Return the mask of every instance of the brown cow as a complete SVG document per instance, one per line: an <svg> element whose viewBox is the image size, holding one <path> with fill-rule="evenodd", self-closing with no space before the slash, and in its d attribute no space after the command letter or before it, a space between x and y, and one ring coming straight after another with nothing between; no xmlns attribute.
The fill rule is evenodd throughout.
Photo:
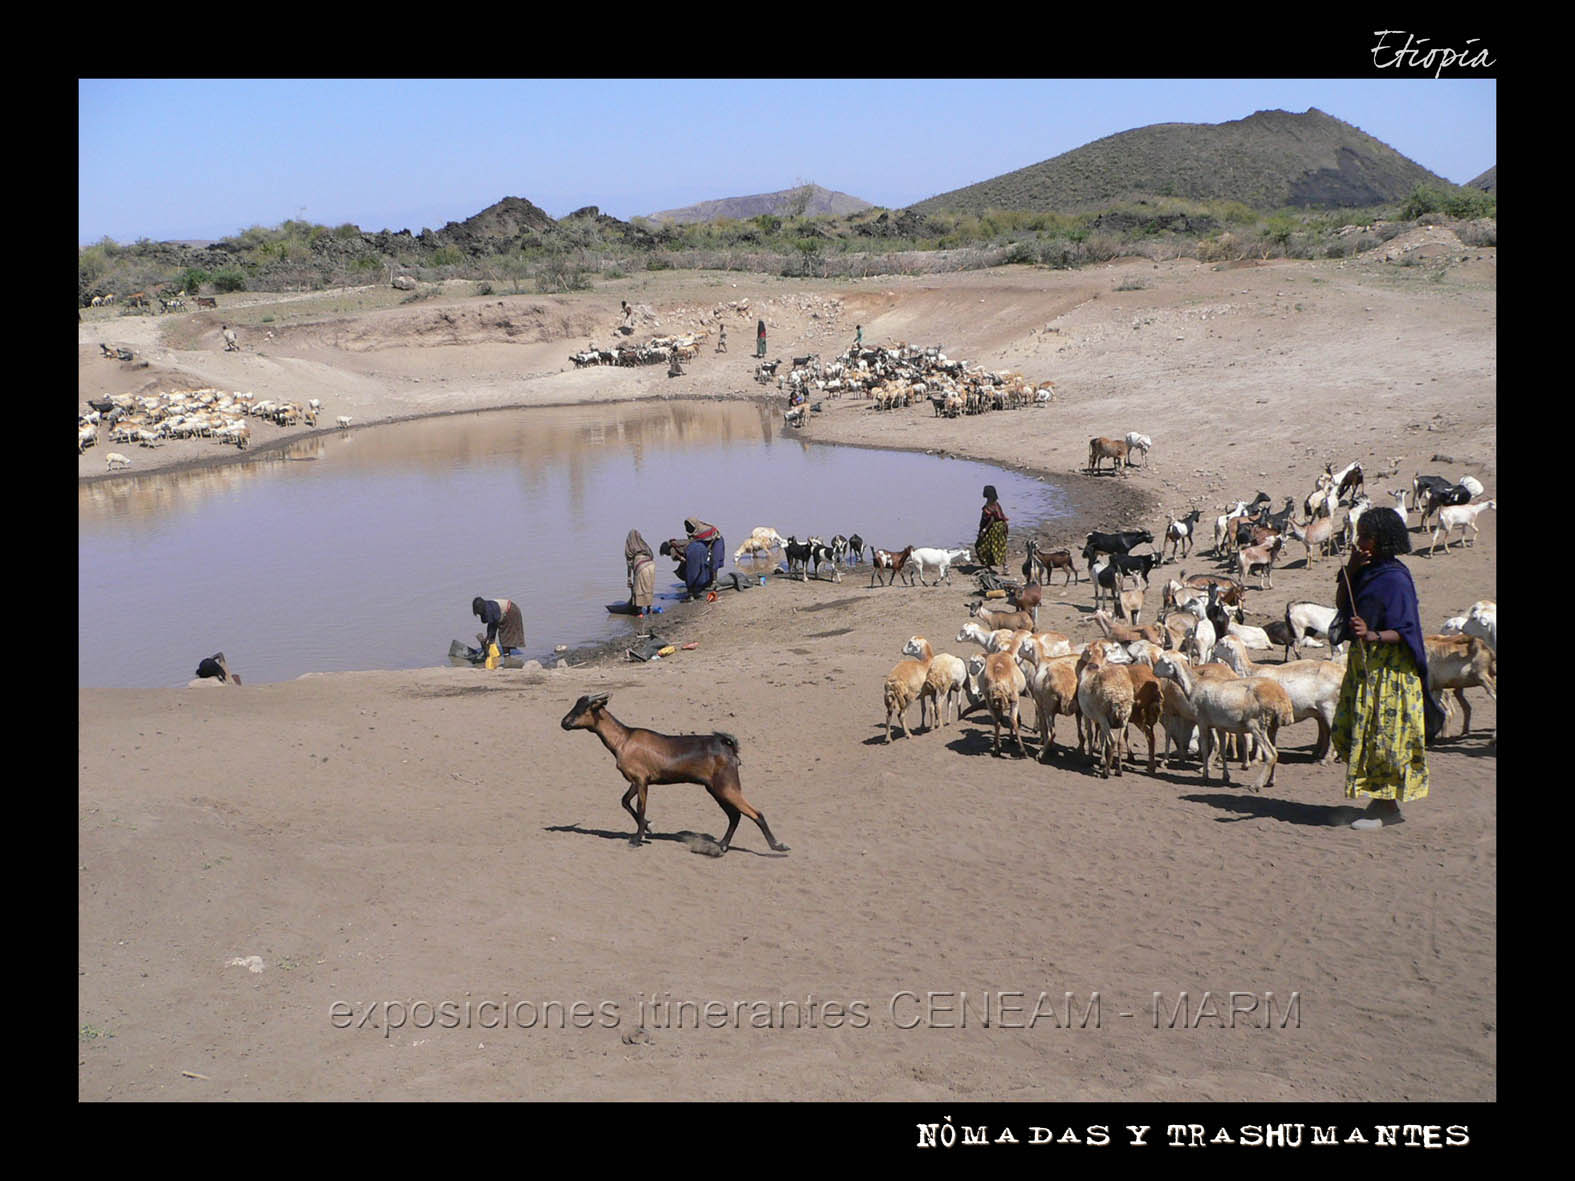
<svg viewBox="0 0 1575 1181"><path fill-rule="evenodd" d="M1088 470L1092 473L1097 472L1103 459L1108 458L1120 462L1113 464L1113 470L1119 471L1126 463L1129 448L1125 441L1101 437L1090 439L1089 463Z"/></svg>

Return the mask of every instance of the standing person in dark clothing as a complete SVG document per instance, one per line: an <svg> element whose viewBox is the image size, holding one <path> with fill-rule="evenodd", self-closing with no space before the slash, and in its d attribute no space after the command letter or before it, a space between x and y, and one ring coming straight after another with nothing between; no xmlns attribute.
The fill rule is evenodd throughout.
<svg viewBox="0 0 1575 1181"><path fill-rule="evenodd" d="M975 546L976 560L992 571L998 565L1002 574L1006 573L1008 520L998 501L996 489L993 485L986 485L982 491L986 501L982 509Z"/></svg>
<svg viewBox="0 0 1575 1181"><path fill-rule="evenodd" d="M757 357L762 358L766 356L767 347L766 342L766 328L763 318L757 323Z"/></svg>
<svg viewBox="0 0 1575 1181"><path fill-rule="evenodd" d="M525 636L522 614L518 605L506 598L499 597L493 598L475 597L472 604L472 613L479 617L485 626L485 632L476 634L484 651L493 642L497 643L501 654L506 655L511 649L523 647Z"/></svg>
<svg viewBox="0 0 1575 1181"><path fill-rule="evenodd" d="M630 605L642 615L648 615L653 604L654 590L654 557L648 544L637 530L631 530L626 537L625 554L629 588L631 592Z"/></svg>
<svg viewBox="0 0 1575 1181"><path fill-rule="evenodd" d="M1427 657L1414 581L1397 555L1411 551L1406 523L1393 508L1373 508L1361 515L1351 557L1336 584L1337 629L1342 623L1351 643L1331 733L1332 748L1347 764L1345 798L1370 797L1367 814L1351 823L1357 829L1376 829L1402 822L1400 803L1428 796L1429 778L1425 749L1427 728L1442 726L1443 711L1427 690Z"/></svg>

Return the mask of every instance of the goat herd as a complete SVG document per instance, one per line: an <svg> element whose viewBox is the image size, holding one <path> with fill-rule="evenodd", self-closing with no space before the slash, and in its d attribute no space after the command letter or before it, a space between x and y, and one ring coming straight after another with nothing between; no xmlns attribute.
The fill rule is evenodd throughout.
<svg viewBox="0 0 1575 1181"><path fill-rule="evenodd" d="M988 710L994 726L992 750L1000 755L1002 727L1025 758L1021 698L1032 698L1039 736L1039 762L1052 761L1056 717L1067 714L1077 722L1079 752L1107 777L1134 759L1127 728L1135 725L1147 740L1147 771L1157 772L1157 726L1163 729L1166 766L1195 753L1206 783L1217 751L1223 780L1229 782L1229 745L1245 774L1254 758L1265 764L1252 790L1273 784L1278 727L1310 719L1319 725L1314 757L1322 764L1334 758L1329 738L1345 668L1344 643L1324 659L1302 659L1301 648L1325 642L1336 609L1311 601L1289 601L1281 618L1249 626L1243 611L1250 574L1260 574L1258 589L1272 589L1272 567L1285 535L1303 541L1308 559L1355 537L1355 522L1372 503L1363 493L1359 464L1337 471L1330 465L1304 502L1308 519L1296 522L1293 500L1273 514L1267 494L1238 503L1215 521L1213 554L1233 572L1168 579L1158 623L1141 624L1144 593L1166 550L1184 559L1193 545L1201 509L1169 522L1159 554L1132 552L1154 538L1148 530L1088 533L1080 553L1094 587L1094 621L1100 633L1075 646L1071 636L1037 629L1041 590L1055 569L1067 571L1062 585L1082 579L1071 549L1048 550L1028 541L1022 588L986 592L1003 600L974 602L955 642L978 644L984 652L965 661L914 635L882 685L888 743L894 719L910 738L905 712L918 701L921 727L931 731L979 707ZM1425 639L1433 694L1453 691L1469 734L1471 710L1462 690L1479 686L1496 700L1496 603L1484 599ZM1479 482L1418 475L1410 488L1393 494L1403 520L1408 493L1421 513L1422 529L1437 512L1434 541L1494 502L1470 503L1483 492ZM1255 663L1252 652L1283 646L1283 663ZM1344 523L1333 527L1342 501L1348 506Z"/></svg>
<svg viewBox="0 0 1575 1181"><path fill-rule="evenodd" d="M1028 541L1022 586L988 588L954 638L984 650L968 659L937 650L923 635L911 636L883 683L887 744L895 721L910 739L907 711L918 702L921 728L932 732L980 707L992 716L992 753L1001 755L1001 728L1026 759L1022 698L1032 699L1042 764L1053 761L1056 718L1068 715L1076 724L1078 758L1107 777L1137 763L1127 733L1135 725L1147 741L1147 771L1157 775L1159 729L1163 730L1165 767L1195 756L1205 784L1217 757L1225 784L1234 758L1245 775L1255 759L1264 764L1251 790L1273 785L1279 728L1312 719L1319 730L1312 757L1322 765L1334 759L1331 734L1346 665L1346 644L1334 646L1328 659L1303 659L1300 649L1326 643L1336 609L1312 601L1288 601L1280 618L1255 627L1244 622L1248 574L1262 569L1261 589L1271 589L1272 564L1285 534L1303 541L1311 556L1355 537L1355 522L1368 507L1359 464L1335 472L1330 464L1305 502L1307 521L1294 521L1294 501L1272 514L1267 494L1237 504L1214 522L1214 555L1241 576L1202 574L1167 580L1158 623L1140 623L1152 568L1191 552L1201 509L1168 524L1160 554L1132 552L1154 541L1150 530L1089 533L1080 552L1096 592L1093 620L1100 631L1074 647L1072 637L1037 627L1043 588L1053 570L1065 569L1064 585L1082 579L1070 549L1048 550ZM650 784L686 782L705 785L730 821L719 848L726 852L741 815L755 821L773 851L787 851L739 789L737 739L726 733L674 736L626 726L608 714L606 693L580 698L560 722L564 729L589 728L602 740L630 785L621 802L637 823L633 844L645 841L647 789ZM1470 708L1463 689L1481 686L1496 701L1496 602L1484 599L1426 639L1429 689L1450 709L1443 692L1451 690L1463 713L1462 735L1470 732ZM832 581L863 560L864 542L858 534L804 542L758 526L733 555L741 567L787 570L805 580L830 564ZM971 550L908 546L898 553L871 547L872 583L949 582L953 565L971 562ZM1458 483L1418 474L1410 489L1395 493L1396 508L1405 518L1407 491L1426 520L1437 511L1441 530L1455 527L1450 509L1493 507L1492 500L1472 505L1482 486L1468 477ZM1283 646L1283 662L1258 664L1250 653ZM1338 531L1332 524L1343 502L1348 514ZM1114 613L1100 607L1108 592Z"/></svg>

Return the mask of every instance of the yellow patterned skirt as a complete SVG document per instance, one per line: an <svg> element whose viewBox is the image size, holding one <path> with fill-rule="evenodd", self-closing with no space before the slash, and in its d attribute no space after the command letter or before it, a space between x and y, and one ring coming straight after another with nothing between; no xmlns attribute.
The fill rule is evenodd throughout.
<svg viewBox="0 0 1575 1181"><path fill-rule="evenodd" d="M1007 548L1008 526L1006 521L993 520L976 538L976 560L983 565L1005 566L1007 558Z"/></svg>
<svg viewBox="0 0 1575 1181"><path fill-rule="evenodd" d="M1359 794L1400 803L1428 796L1429 779L1426 761L1422 681L1408 644L1367 644L1355 642L1347 663L1331 733L1334 751L1347 763L1345 797L1354 800Z"/></svg>

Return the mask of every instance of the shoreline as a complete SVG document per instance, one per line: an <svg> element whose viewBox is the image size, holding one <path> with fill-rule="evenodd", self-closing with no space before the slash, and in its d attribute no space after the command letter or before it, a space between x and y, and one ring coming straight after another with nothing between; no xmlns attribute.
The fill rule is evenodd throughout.
<svg viewBox="0 0 1575 1181"><path fill-rule="evenodd" d="M821 438L797 433L793 440L823 446L929 455L983 464L1057 486L1067 499L1068 512L1052 517L1011 518L1008 545L1020 547L1026 535L1042 536L1052 521L1063 542L1111 524L1111 516L1123 519L1156 509L1156 496L1126 482L1126 476L1061 473L954 449ZM351 426L351 430L381 428L462 415L655 402L710 402L733 401L775 404L781 395L758 395L740 392L727 394L641 395L623 398L586 398L546 403L519 403L473 408L437 410L387 417ZM166 475L175 476L269 458L303 442L340 433L339 427L318 428L293 432L246 451L180 461L131 475L123 471L79 477L79 487L113 479L151 480ZM610 637L603 640L573 644L565 651L532 658L547 672L563 666L573 669L628 664L629 637ZM661 622L647 625L659 633L671 632L678 643L693 639L700 605L675 601L664 605ZM411 669L309 670L284 681L257 681L252 684L285 684L303 677L336 676L343 672L372 673L418 672L430 668L460 667L444 663ZM976 565L957 568L971 578ZM861 572L870 569L866 561L850 569ZM1010 414L1035 414L1033 409L1021 409ZM93 686L97 688L148 688L132 686ZM950 544L971 546L971 540L954 541ZM726 571L736 570L730 555Z"/></svg>

